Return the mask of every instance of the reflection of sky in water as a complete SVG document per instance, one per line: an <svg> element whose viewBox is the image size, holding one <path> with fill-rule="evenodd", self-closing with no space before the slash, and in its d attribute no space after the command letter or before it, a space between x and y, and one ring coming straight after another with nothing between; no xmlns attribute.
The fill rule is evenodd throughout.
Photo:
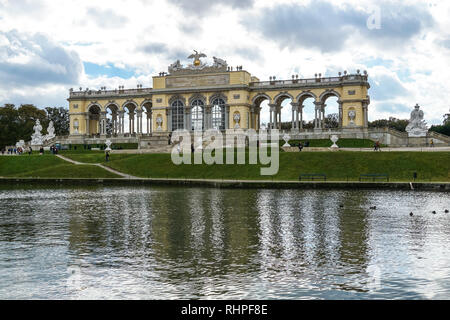
<svg viewBox="0 0 450 320"><path fill-rule="evenodd" d="M10 189L2 187L0 196L0 298L144 298L148 299L197 298L299 299L310 298L340 299L353 298L417 298L450 299L450 215L443 212L450 204L448 193L389 191L253 190L198 188L145 188L99 187L47 189Z"/></svg>

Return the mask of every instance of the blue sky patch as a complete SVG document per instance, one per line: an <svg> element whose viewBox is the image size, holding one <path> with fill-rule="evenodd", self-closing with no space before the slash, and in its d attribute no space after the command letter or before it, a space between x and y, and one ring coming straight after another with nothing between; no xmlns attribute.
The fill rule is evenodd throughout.
<svg viewBox="0 0 450 320"><path fill-rule="evenodd" d="M85 72L88 76L93 77L105 76L110 77L118 77L126 79L133 77L135 74L134 70L117 68L110 63L104 65L100 65L93 63L87 62L83 62Z"/></svg>

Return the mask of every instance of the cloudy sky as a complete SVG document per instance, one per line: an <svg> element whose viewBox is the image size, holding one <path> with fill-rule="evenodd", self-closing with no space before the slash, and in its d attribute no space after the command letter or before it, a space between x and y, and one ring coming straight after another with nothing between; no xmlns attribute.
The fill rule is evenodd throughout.
<svg viewBox="0 0 450 320"><path fill-rule="evenodd" d="M189 63L186 57L195 49L206 53L208 62L214 56L223 58L232 66L243 65L244 69L263 80L275 75L279 79L289 79L293 73L306 78L314 77L315 72L334 77L340 71L354 72L358 69L368 71L371 88L369 92L371 99L369 120L388 117L407 118L413 106L418 103L422 106L428 123L442 123L443 115L449 110L450 66L450 3L446 1L369 1L359 0L337 1L281 1L233 0L210 1L206 0L91 0L63 1L45 0L0 0L0 105L7 103L33 103L40 107L53 106L67 106L68 88L116 88L120 85L134 89L138 83L146 87L153 85L151 76L167 70L168 65L179 58L183 64ZM337 105L330 100L328 113L337 112ZM283 112L283 121L289 121L289 112Z"/></svg>

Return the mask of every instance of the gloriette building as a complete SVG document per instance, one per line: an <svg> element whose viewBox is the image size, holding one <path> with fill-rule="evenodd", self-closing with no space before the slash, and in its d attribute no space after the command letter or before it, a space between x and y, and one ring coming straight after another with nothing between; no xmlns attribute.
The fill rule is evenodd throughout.
<svg viewBox="0 0 450 320"><path fill-rule="evenodd" d="M370 101L368 93L369 86L367 73L341 74L335 77L323 77L319 75L310 79L300 79L296 76L286 80L277 80L272 76L269 81L261 81L241 67L231 68L224 60L214 57L213 65L208 65L201 60L206 55L196 52L187 58L194 60L186 68L178 60L168 67L168 71L153 77L153 88L144 88L140 85L133 89L119 88L107 91L104 87L98 90L87 89L78 91L70 90L69 104L70 118L70 140L74 143L86 143L103 141L107 138L114 139L119 142L144 140L150 136L163 136L177 129L204 130L211 128L222 130L245 129L252 128L258 130L261 126L261 103L267 99L270 113L270 121L268 128L281 128L281 116L282 102L286 99L291 99L291 104L283 108L291 108L291 134L322 133L325 129L325 118L326 100L331 96L337 97L339 106L339 130L350 132L364 132L368 127L368 109ZM306 98L313 98L315 107L314 130L305 130L302 125L303 121L303 104ZM107 131L107 113L110 113L111 126ZM129 123L125 127L125 118Z"/></svg>

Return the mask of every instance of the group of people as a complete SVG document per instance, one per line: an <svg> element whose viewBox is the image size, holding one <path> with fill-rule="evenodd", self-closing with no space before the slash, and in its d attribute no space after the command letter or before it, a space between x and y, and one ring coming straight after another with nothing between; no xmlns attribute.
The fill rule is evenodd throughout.
<svg viewBox="0 0 450 320"><path fill-rule="evenodd" d="M6 154L5 153L9 155L20 155L24 153L24 152L28 152L28 149L31 149L31 147L26 148L18 147L9 147L7 150L4 146L1 150L2 155Z"/></svg>
<svg viewBox="0 0 450 320"><path fill-rule="evenodd" d="M55 146L51 146L50 148L50 152L55 155L58 154L58 148Z"/></svg>

